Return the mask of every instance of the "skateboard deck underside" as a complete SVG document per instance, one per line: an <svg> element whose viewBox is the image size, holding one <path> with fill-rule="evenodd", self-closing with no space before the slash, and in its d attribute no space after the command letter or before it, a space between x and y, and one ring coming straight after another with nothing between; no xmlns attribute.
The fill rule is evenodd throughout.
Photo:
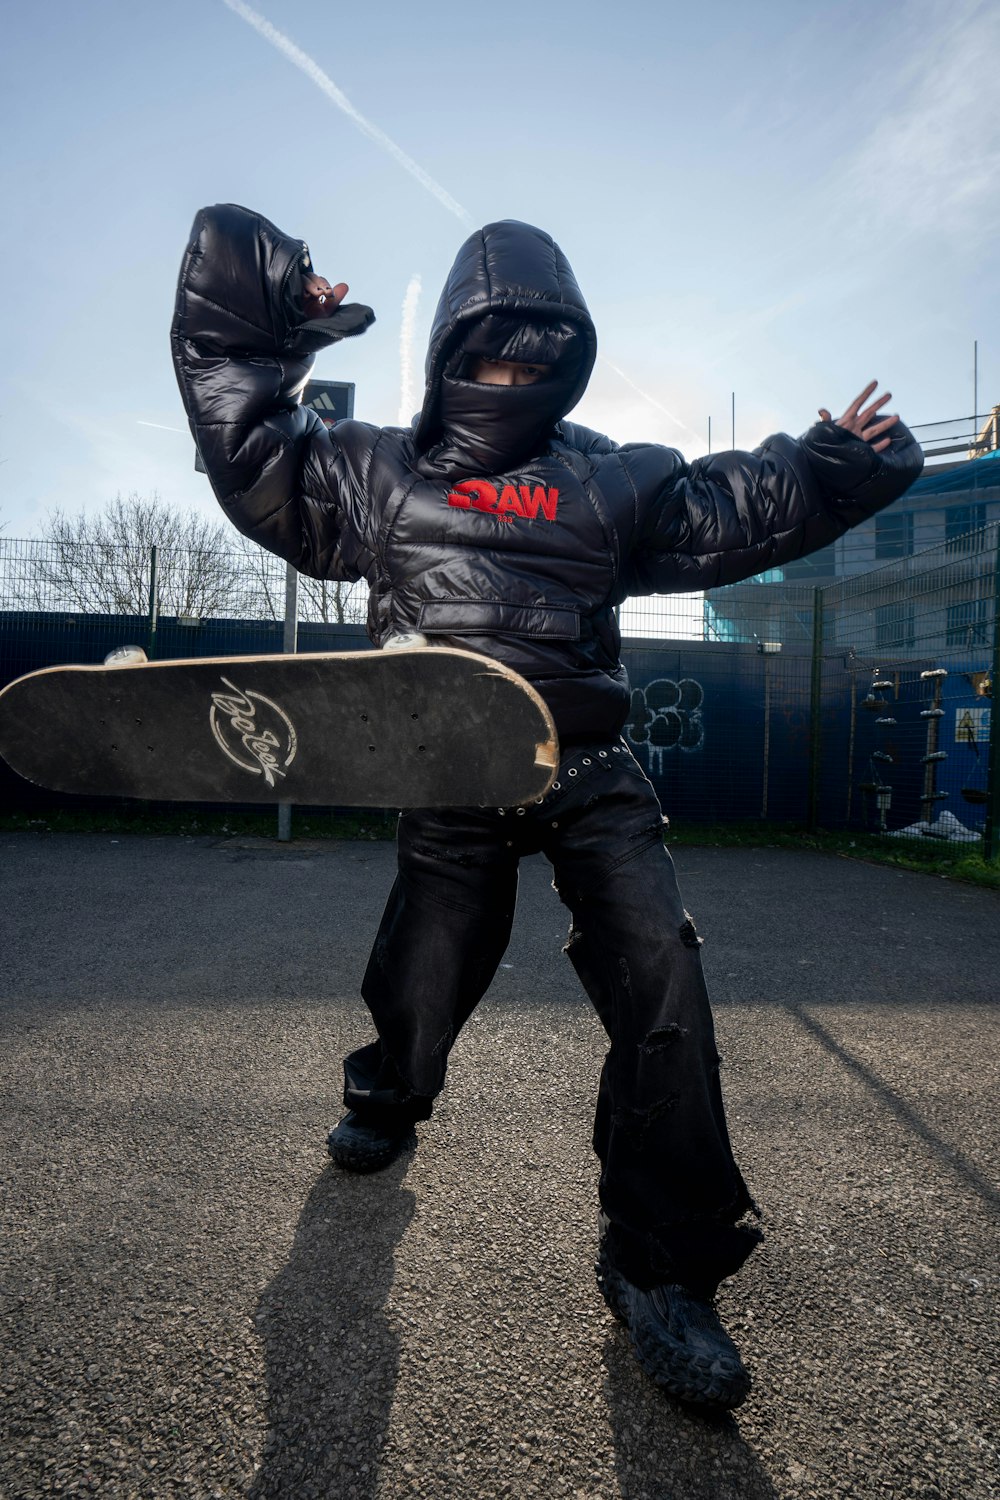
<svg viewBox="0 0 1000 1500"><path fill-rule="evenodd" d="M554 726L542 699L513 672L471 652L433 649L214 659L107 667L53 667L21 678L0 692L0 753L23 778L58 791L161 800L363 806L511 805L544 795L552 781L558 756Z"/></svg>

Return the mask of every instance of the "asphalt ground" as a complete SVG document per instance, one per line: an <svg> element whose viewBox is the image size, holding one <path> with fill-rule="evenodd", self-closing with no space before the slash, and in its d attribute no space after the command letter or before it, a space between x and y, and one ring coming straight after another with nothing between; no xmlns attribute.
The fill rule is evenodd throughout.
<svg viewBox="0 0 1000 1500"><path fill-rule="evenodd" d="M749 1402L735 1414L707 1419L663 1396L640 1372L594 1285L596 1165L588 1142L603 1036L560 950L567 922L541 859L525 862L515 939L493 988L455 1047L447 1090L414 1155L367 1179L340 1173L325 1156L325 1132L339 1114L340 1056L369 1035L357 985L393 871L392 845L24 834L0 836L3 962L0 1063L3 1214L0 1493L8 1500L45 1496L364 1497L567 1497L608 1500L927 1496L980 1500L1000 1494L997 1284L1000 901L994 894L929 877L804 853L683 848L676 853L683 893L704 938L735 1152L764 1211L765 1243L718 1301L755 1377Z"/></svg>

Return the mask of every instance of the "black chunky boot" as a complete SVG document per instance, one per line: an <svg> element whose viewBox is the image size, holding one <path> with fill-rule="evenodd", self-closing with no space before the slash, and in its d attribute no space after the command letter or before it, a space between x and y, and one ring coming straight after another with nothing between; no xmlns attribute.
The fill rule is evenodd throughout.
<svg viewBox="0 0 1000 1500"><path fill-rule="evenodd" d="M375 1171L387 1167L406 1149L416 1144L416 1136L411 1124L391 1129L383 1124L367 1122L355 1111L350 1110L327 1137L328 1151L335 1164L346 1170L362 1173Z"/></svg>
<svg viewBox="0 0 1000 1500"><path fill-rule="evenodd" d="M711 1302L699 1299L680 1285L664 1284L644 1292L627 1281L608 1260L605 1238L602 1234L596 1271L599 1287L611 1311L627 1327L632 1348L642 1369L661 1387L679 1400L720 1410L736 1408L747 1398L752 1381L734 1344L723 1327Z"/></svg>

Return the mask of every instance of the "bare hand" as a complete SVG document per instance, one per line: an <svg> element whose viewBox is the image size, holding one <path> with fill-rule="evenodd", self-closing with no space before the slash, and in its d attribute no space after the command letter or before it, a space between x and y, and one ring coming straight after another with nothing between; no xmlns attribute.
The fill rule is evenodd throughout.
<svg viewBox="0 0 1000 1500"><path fill-rule="evenodd" d="M873 420L879 409L891 399L891 392L887 392L862 410L864 404L876 389L879 381L873 379L855 399L840 418L836 419L836 424L855 434L871 444L875 452L880 452L890 446L890 438L879 438L898 421L898 416L892 415L878 421ZM819 416L824 421L832 421L831 414L826 408L819 408Z"/></svg>
<svg viewBox="0 0 1000 1500"><path fill-rule="evenodd" d="M340 282L333 287L324 277L312 272L303 274L303 307L307 320L329 317L335 311L349 291L348 285Z"/></svg>

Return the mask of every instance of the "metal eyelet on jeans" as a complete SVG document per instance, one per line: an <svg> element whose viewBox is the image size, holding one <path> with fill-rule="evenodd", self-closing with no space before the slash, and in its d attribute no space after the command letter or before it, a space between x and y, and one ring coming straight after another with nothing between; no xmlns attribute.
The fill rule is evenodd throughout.
<svg viewBox="0 0 1000 1500"><path fill-rule="evenodd" d="M555 781L553 784L552 790L555 791L559 790L562 784L558 781Z"/></svg>
<svg viewBox="0 0 1000 1500"><path fill-rule="evenodd" d="M539 797L535 799L536 806L542 804L544 800L544 797Z"/></svg>
<svg viewBox="0 0 1000 1500"><path fill-rule="evenodd" d="M616 753L614 754L620 753L620 748L619 746L615 746L612 753Z"/></svg>
<svg viewBox="0 0 1000 1500"><path fill-rule="evenodd" d="M575 768L571 768L568 773L570 777L575 777L578 773Z"/></svg>
<svg viewBox="0 0 1000 1500"><path fill-rule="evenodd" d="M558 828L558 821L554 820L553 821L551 825L554 828Z"/></svg>
<svg viewBox="0 0 1000 1500"><path fill-rule="evenodd" d="M516 816L524 816L526 811L525 807L518 807L516 810Z"/></svg>
<svg viewBox="0 0 1000 1500"><path fill-rule="evenodd" d="M600 758L607 758L607 752L603 751L598 752Z"/></svg>
<svg viewBox="0 0 1000 1500"><path fill-rule="evenodd" d="M505 816L505 808L497 808L497 812L499 816Z"/></svg>
<svg viewBox="0 0 1000 1500"><path fill-rule="evenodd" d="M584 758L582 764L588 767L593 762L588 758Z"/></svg>

